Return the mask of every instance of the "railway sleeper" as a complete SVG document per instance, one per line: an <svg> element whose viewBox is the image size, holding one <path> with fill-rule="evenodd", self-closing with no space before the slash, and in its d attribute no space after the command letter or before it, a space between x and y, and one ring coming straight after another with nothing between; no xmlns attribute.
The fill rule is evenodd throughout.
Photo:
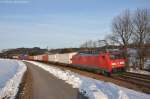
<svg viewBox="0 0 150 99"><path fill-rule="evenodd" d="M133 79L143 81L143 82L150 83L150 80L149 79L145 79L133 76L124 75L120 75L124 77Z"/></svg>

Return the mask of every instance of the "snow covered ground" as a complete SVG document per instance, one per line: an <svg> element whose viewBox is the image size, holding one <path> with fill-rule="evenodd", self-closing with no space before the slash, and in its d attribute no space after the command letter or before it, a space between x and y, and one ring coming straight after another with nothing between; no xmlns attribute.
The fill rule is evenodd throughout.
<svg viewBox="0 0 150 99"><path fill-rule="evenodd" d="M138 50L134 48L128 48L127 51L128 51L129 61L129 66L133 66L134 67L139 66L139 61ZM146 69L150 69L150 57L146 57L144 60L144 68ZM141 73L142 73L142 72L141 71Z"/></svg>
<svg viewBox="0 0 150 99"><path fill-rule="evenodd" d="M85 95L86 96L90 98L88 99L150 99L150 95L149 94L145 94L140 92L138 92L125 88L119 86L109 82L106 82L97 80L83 76L80 75L76 73L74 73L68 70L66 71L60 69L56 67L54 67L44 64L38 62L28 61L29 62L40 67L45 70L52 74L56 77L63 80L67 83L72 85L73 88L79 88L79 91Z"/></svg>
<svg viewBox="0 0 150 99"><path fill-rule="evenodd" d="M26 71L26 67L24 63L20 61L7 59L0 59L0 99L5 98L3 97L7 98L6 97L8 98L9 96L9 99L14 99L17 92L18 92L18 88L23 76L24 72Z"/></svg>

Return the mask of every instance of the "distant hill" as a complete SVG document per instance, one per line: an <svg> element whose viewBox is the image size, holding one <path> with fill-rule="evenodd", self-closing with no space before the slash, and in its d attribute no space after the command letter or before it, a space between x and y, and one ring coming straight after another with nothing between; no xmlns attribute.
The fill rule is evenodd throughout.
<svg viewBox="0 0 150 99"><path fill-rule="evenodd" d="M35 48L19 48L13 49L3 50L1 54L0 52L0 57L10 57L14 55L36 55L43 54L47 52L47 49L42 49L38 47L33 47Z"/></svg>

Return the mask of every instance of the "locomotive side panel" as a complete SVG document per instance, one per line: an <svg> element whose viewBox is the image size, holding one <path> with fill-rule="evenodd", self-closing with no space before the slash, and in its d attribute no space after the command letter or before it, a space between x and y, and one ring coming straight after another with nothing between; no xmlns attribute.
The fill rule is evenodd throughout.
<svg viewBox="0 0 150 99"><path fill-rule="evenodd" d="M106 60L106 58L102 58L101 56L95 55L77 55L73 57L72 60L72 64L81 65L87 66L92 68L96 68L103 69L108 71L109 66L106 64L108 64Z"/></svg>
<svg viewBox="0 0 150 99"><path fill-rule="evenodd" d="M98 61L99 65L98 66L102 69L103 69L108 72L110 72L112 67L111 66L110 57L109 59L109 54L107 52L104 56L101 52L99 55L99 60Z"/></svg>

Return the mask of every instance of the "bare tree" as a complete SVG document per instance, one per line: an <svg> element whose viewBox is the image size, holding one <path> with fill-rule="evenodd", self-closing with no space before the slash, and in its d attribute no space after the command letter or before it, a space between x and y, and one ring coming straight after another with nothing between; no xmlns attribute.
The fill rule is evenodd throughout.
<svg viewBox="0 0 150 99"><path fill-rule="evenodd" d="M84 48L93 48L106 46L109 44L105 41L107 40L99 40L97 41L89 40L84 43L80 45L82 46L79 47Z"/></svg>
<svg viewBox="0 0 150 99"><path fill-rule="evenodd" d="M125 10L122 14L114 18L114 19L112 23L112 29L113 33L111 37L110 36L111 40L112 40L120 45L124 48L125 48L125 52L124 57L128 59L127 50L127 48L131 40L131 38L133 31L133 26L131 18L130 12L129 10ZM126 64L127 69L129 69L129 65L127 61Z"/></svg>
<svg viewBox="0 0 150 99"><path fill-rule="evenodd" d="M145 47L145 45L150 44L150 9L137 9L134 13L130 14L129 10L125 10L123 13L116 17L114 19L112 23L112 30L113 34L106 37L107 40L112 44L118 44L122 46L124 48L128 48L129 44L131 45L135 44L138 50L138 56L140 57L136 57L139 59L139 65L140 69L143 69L144 65L144 60L146 56L147 52L149 49ZM125 53L126 54L125 57L128 58L127 53L127 49ZM127 65L128 67L128 62Z"/></svg>
<svg viewBox="0 0 150 99"><path fill-rule="evenodd" d="M96 45L94 41L90 40L87 41L80 46L80 47L85 48L92 48L96 47Z"/></svg>
<svg viewBox="0 0 150 99"><path fill-rule="evenodd" d="M110 45L115 45L113 46L117 45L120 45L121 44L118 39L118 38L114 36L116 35L111 34L110 35L106 35L105 38L105 39L108 43Z"/></svg>
<svg viewBox="0 0 150 99"><path fill-rule="evenodd" d="M97 42L95 41L93 41L93 48L96 48L97 46Z"/></svg>
<svg viewBox="0 0 150 99"><path fill-rule="evenodd" d="M88 41L84 42L83 45L82 43L80 47L83 48L88 48Z"/></svg>
<svg viewBox="0 0 150 99"><path fill-rule="evenodd" d="M97 47L101 47L106 46L108 45L106 40L99 40L95 41L97 43Z"/></svg>
<svg viewBox="0 0 150 99"><path fill-rule="evenodd" d="M90 40L86 43L88 44L88 48L93 48L93 42L94 41Z"/></svg>
<svg viewBox="0 0 150 99"><path fill-rule="evenodd" d="M111 38L111 39L120 44L125 48L127 47L131 39L131 36L133 31L133 27L130 14L129 10L126 10L123 12L124 13L114 18L112 25L112 28L113 34Z"/></svg>
<svg viewBox="0 0 150 99"><path fill-rule="evenodd" d="M135 13L134 14L133 18L134 30L133 40L136 45L137 45L139 50L138 51L139 57L139 61L140 69L143 69L144 65L144 56L145 56L144 54L146 50L144 46L147 41L149 44L150 38L150 10L146 9L137 9Z"/></svg>

